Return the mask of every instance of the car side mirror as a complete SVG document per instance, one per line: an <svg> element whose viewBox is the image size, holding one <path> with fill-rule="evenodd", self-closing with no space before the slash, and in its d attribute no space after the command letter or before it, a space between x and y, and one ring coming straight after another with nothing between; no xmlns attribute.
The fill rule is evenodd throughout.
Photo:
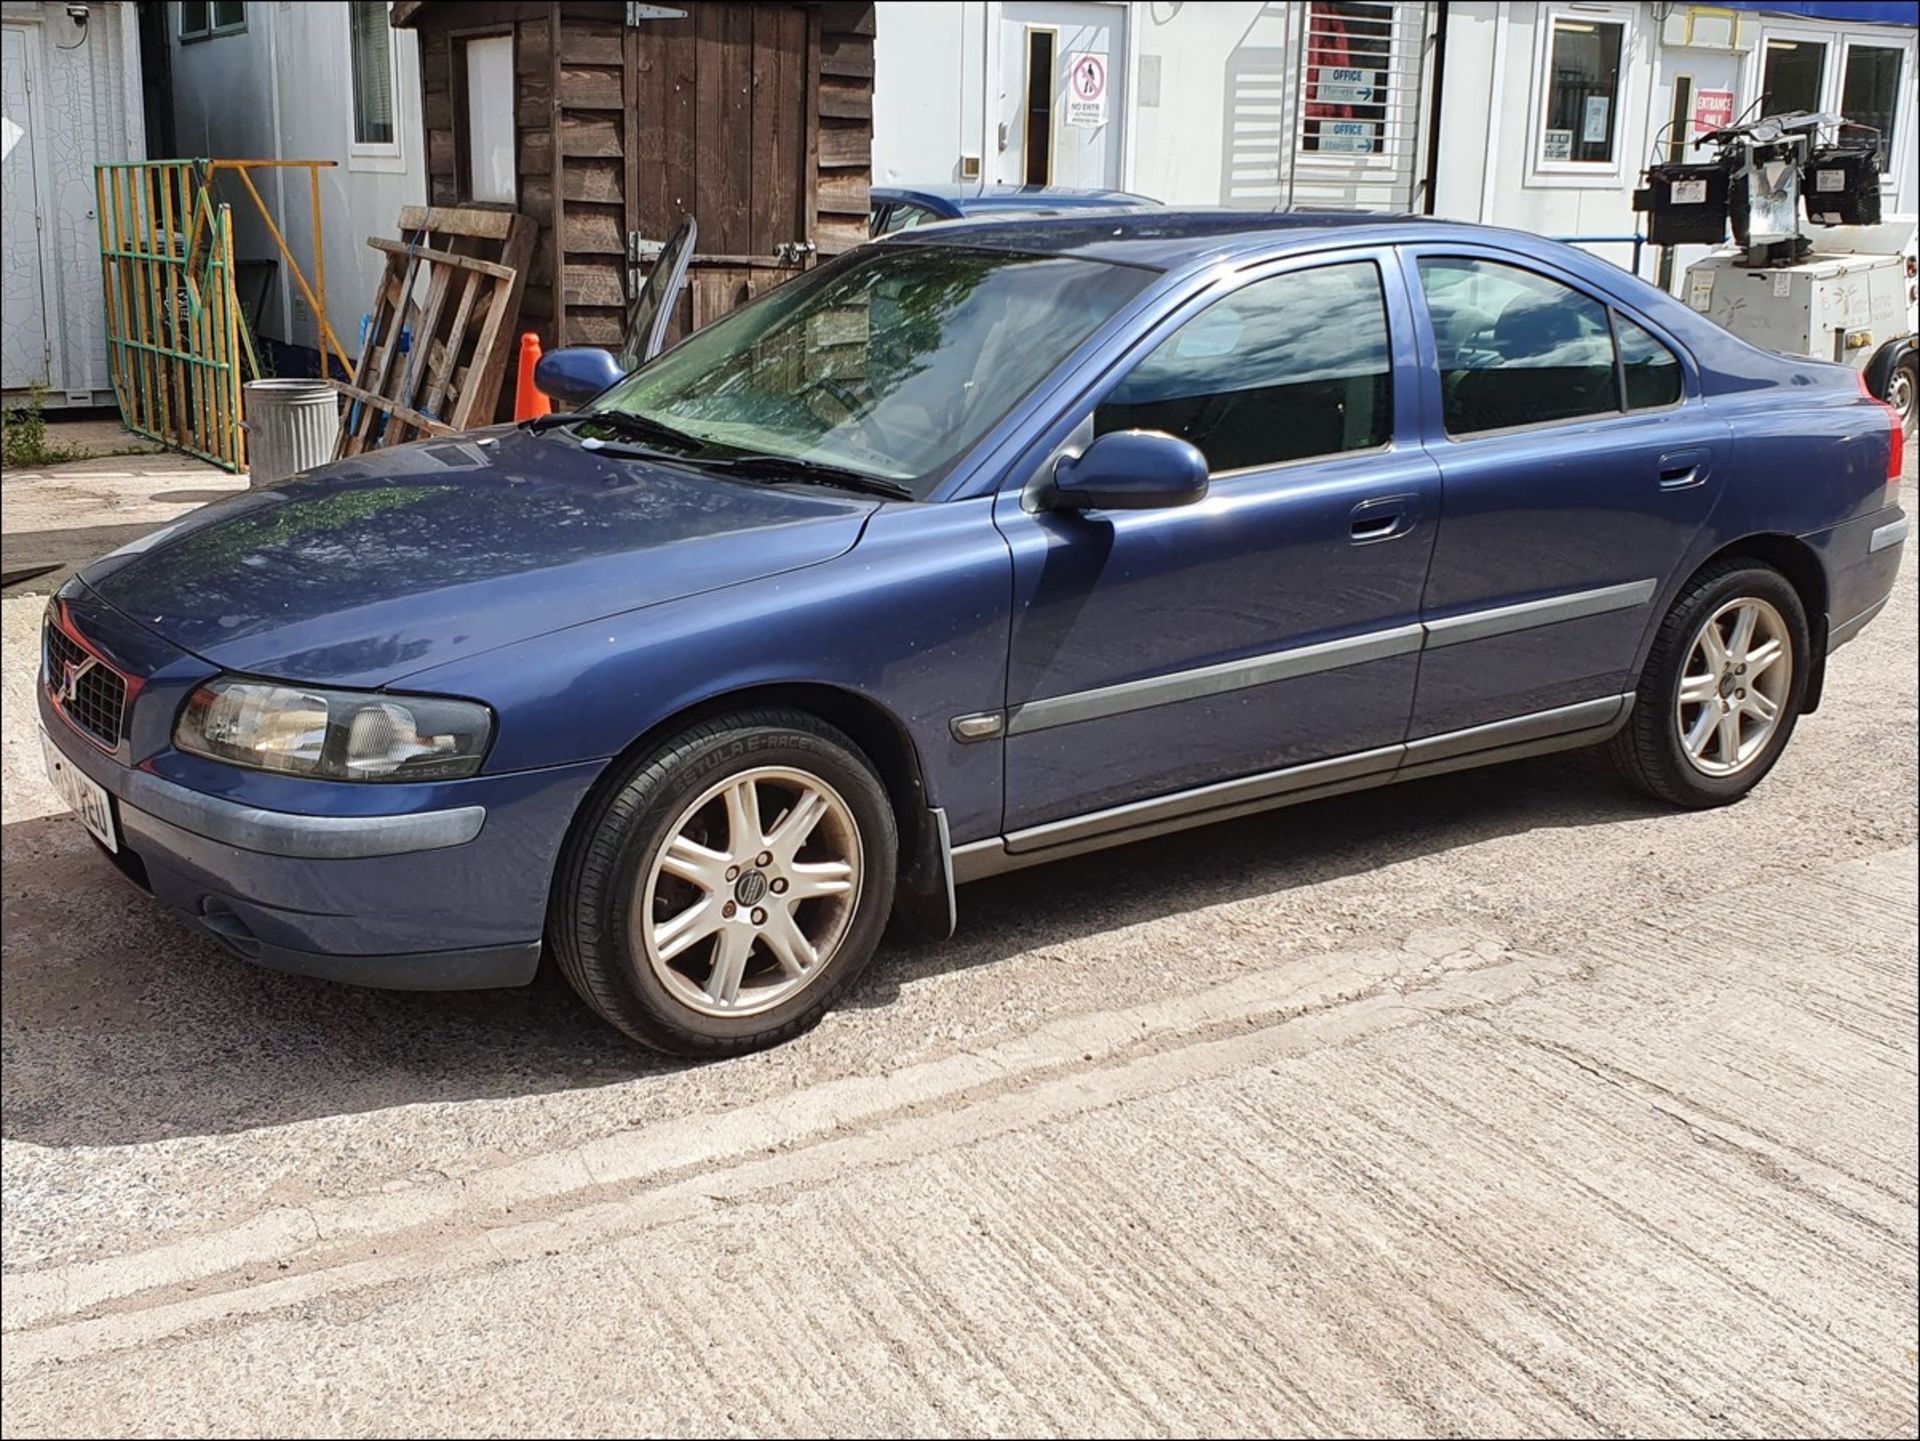
<svg viewBox="0 0 1920 1441"><path fill-rule="evenodd" d="M1209 481L1207 460L1193 444L1159 431L1129 430L1110 432L1095 439L1079 456L1065 455L1055 465L1052 484L1042 501L1042 508L1053 510L1139 510L1177 507L1194 503L1207 496Z"/></svg>
<svg viewBox="0 0 1920 1441"><path fill-rule="evenodd" d="M537 388L563 407L573 409L590 400L622 378L623 373L612 354L596 347L579 346L563 348L544 354L536 365L534 380Z"/></svg>

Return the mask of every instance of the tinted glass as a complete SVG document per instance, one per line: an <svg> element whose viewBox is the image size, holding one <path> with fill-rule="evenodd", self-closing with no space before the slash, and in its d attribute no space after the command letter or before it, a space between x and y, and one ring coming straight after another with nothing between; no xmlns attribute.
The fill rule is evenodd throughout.
<svg viewBox="0 0 1920 1441"><path fill-rule="evenodd" d="M1826 44L1812 41L1775 39L1767 41L1763 73L1761 113L1768 115L1800 111L1820 111L1826 50Z"/></svg>
<svg viewBox="0 0 1920 1441"><path fill-rule="evenodd" d="M1127 429L1163 430L1200 448L1214 473L1384 445L1390 431L1390 363L1384 302L1378 270L1370 263L1351 263L1280 275L1247 285L1190 320L1139 363L1095 411L1096 433Z"/></svg>
<svg viewBox="0 0 1920 1441"><path fill-rule="evenodd" d="M1149 271L1089 261L918 245L863 247L768 293L669 349L606 394L597 407L645 416L689 435L712 452L810 460L901 481L925 495L950 464L1153 277Z"/></svg>
<svg viewBox="0 0 1920 1441"><path fill-rule="evenodd" d="M1609 163L1613 160L1623 27L1616 23L1580 20L1555 20L1552 37L1546 119L1542 135L1541 159L1545 162Z"/></svg>
<svg viewBox="0 0 1920 1441"><path fill-rule="evenodd" d="M1874 128L1880 132L1882 171L1890 167L1894 144L1902 51L1890 48L1856 45L1847 49L1840 110L1849 121Z"/></svg>
<svg viewBox="0 0 1920 1441"><path fill-rule="evenodd" d="M1606 307L1576 291L1532 272L1491 261L1443 257L1420 259L1419 270L1435 335L1447 431L1456 435L1617 411L1618 401Z"/></svg>
<svg viewBox="0 0 1920 1441"><path fill-rule="evenodd" d="M1660 407L1678 402L1682 398L1683 383L1679 361L1667 347L1635 323L1616 312L1615 325L1625 382L1627 408L1633 410Z"/></svg>

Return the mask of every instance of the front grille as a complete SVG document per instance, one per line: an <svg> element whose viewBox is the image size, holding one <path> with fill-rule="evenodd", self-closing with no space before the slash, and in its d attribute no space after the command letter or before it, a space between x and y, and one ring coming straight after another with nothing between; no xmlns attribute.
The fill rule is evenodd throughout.
<svg viewBox="0 0 1920 1441"><path fill-rule="evenodd" d="M45 657L47 684L58 706L77 727L110 748L118 745L120 737L127 684L122 676L91 655L49 619L45 632ZM71 697L67 693L67 678L69 666L75 673Z"/></svg>

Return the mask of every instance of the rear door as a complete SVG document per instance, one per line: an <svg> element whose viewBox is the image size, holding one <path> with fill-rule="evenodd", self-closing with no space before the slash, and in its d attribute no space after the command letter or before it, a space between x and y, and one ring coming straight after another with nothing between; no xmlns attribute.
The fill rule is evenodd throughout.
<svg viewBox="0 0 1920 1441"><path fill-rule="evenodd" d="M1168 316L1061 426L1077 428L1071 444L1114 429L1162 430L1195 443L1210 460L1210 495L1196 505L1152 511L1032 512L1017 485L998 495L994 517L1013 549L1016 586L1006 721L1006 825L1009 832L1226 779L1364 751L1357 765L1390 768L1405 732L1418 663L1420 600L1432 544L1438 472L1417 440L1413 336L1393 252L1381 247L1279 262L1209 291Z"/></svg>
<svg viewBox="0 0 1920 1441"><path fill-rule="evenodd" d="M1428 630L1409 740L1601 701L1632 689L1638 650L1672 577L1715 503L1730 456L1730 433L1701 404L1693 365L1673 339L1547 264L1467 246L1422 246L1401 252L1424 352L1426 444L1441 473L1441 518L1422 609ZM1567 731L1598 723L1590 714L1568 713Z"/></svg>

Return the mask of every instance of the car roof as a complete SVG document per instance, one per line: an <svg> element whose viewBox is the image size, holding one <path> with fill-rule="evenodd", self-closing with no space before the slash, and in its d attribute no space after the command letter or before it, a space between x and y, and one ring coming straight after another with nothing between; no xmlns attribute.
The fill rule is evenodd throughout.
<svg viewBox="0 0 1920 1441"><path fill-rule="evenodd" d="M1335 235L1351 243L1405 244L1428 240L1484 239L1511 249L1518 243L1532 249L1551 244L1540 237L1422 216L1333 211L1257 211L1220 208L1110 209L1102 213L1029 219L1013 217L977 222L961 219L886 236L887 244L941 244L1107 261L1163 270L1187 269L1249 253L1273 251L1277 239L1292 242L1282 248L1307 248Z"/></svg>
<svg viewBox="0 0 1920 1441"><path fill-rule="evenodd" d="M872 203L916 203L938 211L964 214L974 208L988 209L1001 214L1027 208L1055 210L1087 206L1129 205L1144 206L1157 205L1150 198L1122 191L1043 185L986 184L937 183L906 186L873 186L869 192Z"/></svg>

